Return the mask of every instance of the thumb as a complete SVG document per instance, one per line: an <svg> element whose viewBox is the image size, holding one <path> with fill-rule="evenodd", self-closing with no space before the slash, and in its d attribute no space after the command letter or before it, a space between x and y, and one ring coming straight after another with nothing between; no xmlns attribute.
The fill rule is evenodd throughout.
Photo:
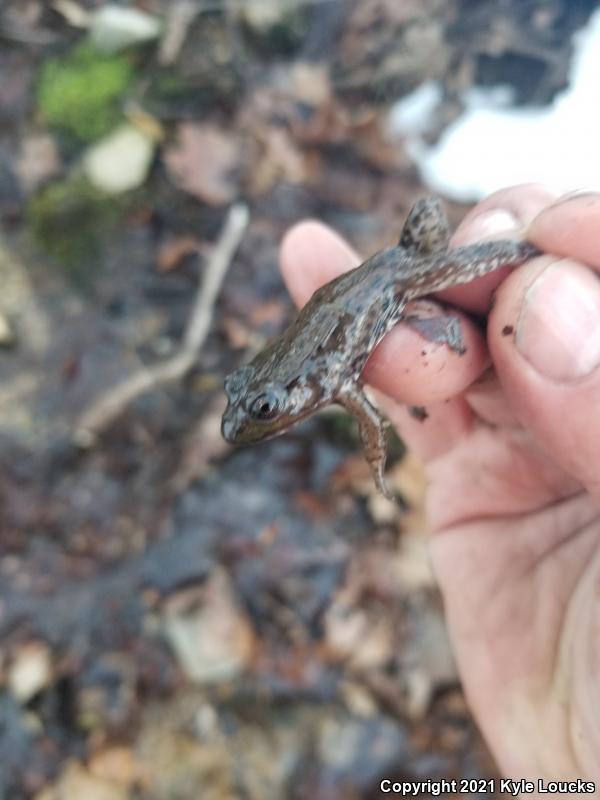
<svg viewBox="0 0 600 800"><path fill-rule="evenodd" d="M489 347L501 382L511 405L520 421L530 430L540 445L566 470L576 478L593 494L600 499L600 280L595 270L571 259L543 255L510 275L499 288L489 323Z"/></svg>

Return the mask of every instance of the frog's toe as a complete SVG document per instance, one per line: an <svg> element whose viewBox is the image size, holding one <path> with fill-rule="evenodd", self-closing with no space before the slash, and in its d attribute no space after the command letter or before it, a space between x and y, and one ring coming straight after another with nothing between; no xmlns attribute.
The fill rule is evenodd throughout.
<svg viewBox="0 0 600 800"><path fill-rule="evenodd" d="M384 466L383 462L379 464L371 464L372 471L375 483L378 489L387 499L391 500L395 499L385 479L384 472Z"/></svg>

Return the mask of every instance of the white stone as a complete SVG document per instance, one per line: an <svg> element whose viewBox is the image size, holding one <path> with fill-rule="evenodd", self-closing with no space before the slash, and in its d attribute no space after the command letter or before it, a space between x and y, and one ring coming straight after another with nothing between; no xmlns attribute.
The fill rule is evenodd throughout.
<svg viewBox="0 0 600 800"><path fill-rule="evenodd" d="M89 31L90 40L95 47L105 53L117 52L130 46L157 38L160 34L162 29L162 23L160 19L135 8L109 4L103 6L91 15Z"/></svg>
<svg viewBox="0 0 600 800"><path fill-rule="evenodd" d="M84 173L95 187L110 194L119 194L138 187L145 181L153 158L155 143L132 125L125 124L93 145L84 155L83 164Z"/></svg>
<svg viewBox="0 0 600 800"><path fill-rule="evenodd" d="M26 703L51 682L52 674L51 654L47 646L41 642L29 642L19 648L15 654L8 672L8 686L15 699L22 704Z"/></svg>

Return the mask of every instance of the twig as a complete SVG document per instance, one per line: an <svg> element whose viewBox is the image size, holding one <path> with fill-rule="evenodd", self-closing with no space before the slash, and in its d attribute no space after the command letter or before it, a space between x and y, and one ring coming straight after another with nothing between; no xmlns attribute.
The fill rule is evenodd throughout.
<svg viewBox="0 0 600 800"><path fill-rule="evenodd" d="M164 66L172 65L175 61L185 40L188 30L195 18L201 11L201 4L196 0L177 0L168 7L165 24L165 31L160 46L158 59L160 64Z"/></svg>
<svg viewBox="0 0 600 800"><path fill-rule="evenodd" d="M243 204L235 204L229 211L221 233L206 266L203 279L199 286L180 350L170 358L160 363L141 369L103 394L83 414L75 426L74 441L81 446L91 446L96 438L135 398L158 385L181 379L197 361L199 352L209 332L215 302L227 270L248 224L249 214L247 206Z"/></svg>
<svg viewBox="0 0 600 800"><path fill-rule="evenodd" d="M67 23L73 27L85 29L90 25L91 14L78 3L73 0L54 0L51 4L53 9L58 13L63 16Z"/></svg>

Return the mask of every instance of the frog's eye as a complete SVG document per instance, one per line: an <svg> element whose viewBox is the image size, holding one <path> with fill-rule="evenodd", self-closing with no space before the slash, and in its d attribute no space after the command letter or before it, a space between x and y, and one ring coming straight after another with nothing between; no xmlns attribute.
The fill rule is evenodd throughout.
<svg viewBox="0 0 600 800"><path fill-rule="evenodd" d="M275 417L278 413L280 409L280 400L276 393L272 391L267 391L256 397L250 405L249 412L256 420L269 420Z"/></svg>

